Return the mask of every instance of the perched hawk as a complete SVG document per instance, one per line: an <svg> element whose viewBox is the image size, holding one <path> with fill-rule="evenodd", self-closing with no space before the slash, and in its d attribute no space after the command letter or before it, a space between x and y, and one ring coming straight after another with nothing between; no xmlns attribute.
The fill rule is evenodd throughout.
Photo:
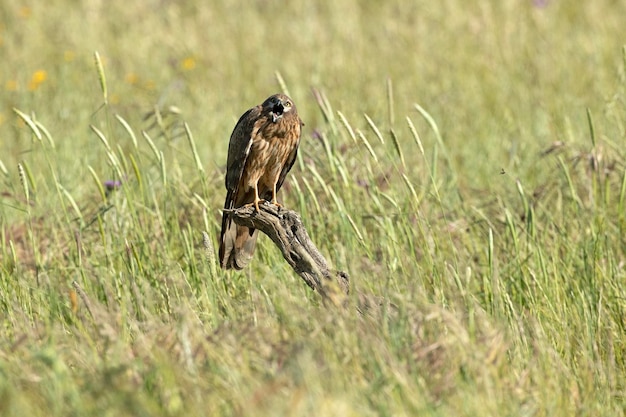
<svg viewBox="0 0 626 417"><path fill-rule="evenodd" d="M283 94L275 94L266 99L262 104L252 108L243 114L237 123L230 137L225 184L227 191L224 208L230 209L253 205L258 212L260 202L269 201L273 204L278 205L276 196L296 158L300 137L302 123L292 99ZM243 269L253 256L258 230L236 225L227 213L223 213L219 253L221 267L225 269Z"/></svg>

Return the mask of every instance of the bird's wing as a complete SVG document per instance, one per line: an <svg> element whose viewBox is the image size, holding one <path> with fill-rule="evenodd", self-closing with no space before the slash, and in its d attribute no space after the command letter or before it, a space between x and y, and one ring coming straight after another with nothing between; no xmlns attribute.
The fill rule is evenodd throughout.
<svg viewBox="0 0 626 417"><path fill-rule="evenodd" d="M225 180L225 185L227 193L224 205L224 209L233 209L237 200L240 182L248 159L256 130L255 126L261 115L261 105L249 110L240 117L230 137L227 161L227 170ZM219 248L220 264L222 268L228 269L233 268L242 270L252 257L258 232L253 229L233 224L231 218L227 213L223 213Z"/></svg>
<svg viewBox="0 0 626 417"><path fill-rule="evenodd" d="M231 208L236 196L238 187L252 146L255 123L259 118L261 111L260 105L249 110L241 116L234 129L231 135L229 145L227 161L227 170L225 178L225 186L228 192L225 204L225 208Z"/></svg>

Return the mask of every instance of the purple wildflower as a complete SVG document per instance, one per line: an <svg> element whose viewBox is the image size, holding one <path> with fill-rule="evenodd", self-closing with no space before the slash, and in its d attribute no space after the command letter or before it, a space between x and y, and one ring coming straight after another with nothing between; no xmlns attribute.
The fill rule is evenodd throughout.
<svg viewBox="0 0 626 417"><path fill-rule="evenodd" d="M104 182L104 185L107 192L109 192L117 189L121 187L121 181L117 180L108 180Z"/></svg>

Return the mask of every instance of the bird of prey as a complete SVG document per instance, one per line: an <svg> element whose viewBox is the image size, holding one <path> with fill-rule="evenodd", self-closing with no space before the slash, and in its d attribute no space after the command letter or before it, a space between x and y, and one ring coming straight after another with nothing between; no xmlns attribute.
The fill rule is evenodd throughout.
<svg viewBox="0 0 626 417"><path fill-rule="evenodd" d="M231 135L229 143L225 184L227 191L224 208L231 209L252 205L259 212L259 203L268 201L278 206L277 194L295 161L301 134L302 121L298 115L295 104L286 94L275 94L266 99L262 104L250 109L241 116ZM219 252L221 268L242 270L249 262L253 256L258 230L236 225L227 213L223 213Z"/></svg>

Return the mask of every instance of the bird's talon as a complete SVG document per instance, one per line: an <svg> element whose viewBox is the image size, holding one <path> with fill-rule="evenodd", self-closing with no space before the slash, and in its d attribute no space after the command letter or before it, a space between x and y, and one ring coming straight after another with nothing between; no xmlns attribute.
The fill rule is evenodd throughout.
<svg viewBox="0 0 626 417"><path fill-rule="evenodd" d="M252 208L254 208L256 212L260 212L259 202L260 203L265 203L265 200L257 200L259 201L254 201L250 203L248 203L242 206L242 208L254 207Z"/></svg>

